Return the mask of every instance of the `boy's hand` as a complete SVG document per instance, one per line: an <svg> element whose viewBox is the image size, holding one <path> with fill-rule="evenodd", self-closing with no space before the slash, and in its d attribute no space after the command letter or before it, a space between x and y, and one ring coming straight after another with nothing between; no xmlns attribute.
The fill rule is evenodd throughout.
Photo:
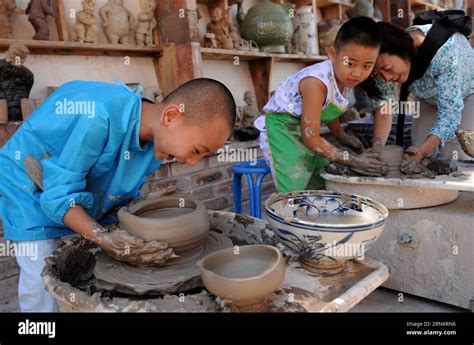
<svg viewBox="0 0 474 345"><path fill-rule="evenodd" d="M361 141L354 136L346 134L347 133L341 133L340 135L335 138L343 145L354 149L354 151L358 153L362 153L364 151L364 147Z"/></svg>
<svg viewBox="0 0 474 345"><path fill-rule="evenodd" d="M388 170L387 164L379 160L379 154L371 152L365 152L359 155L351 155L349 158L349 167L356 172L368 176L372 176L377 177L382 176L386 174Z"/></svg>
<svg viewBox="0 0 474 345"><path fill-rule="evenodd" d="M95 233L96 237L96 243L106 252L117 260L129 263L136 266L147 268L155 267L163 264L170 259L177 257L172 248L169 248L168 244L164 242L156 241L145 242L143 239L136 237L121 229L117 229L110 232L98 231Z"/></svg>

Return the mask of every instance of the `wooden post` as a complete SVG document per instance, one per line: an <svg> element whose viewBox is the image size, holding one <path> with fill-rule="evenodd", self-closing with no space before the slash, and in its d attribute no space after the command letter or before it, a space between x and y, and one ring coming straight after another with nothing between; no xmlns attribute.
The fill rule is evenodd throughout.
<svg viewBox="0 0 474 345"><path fill-rule="evenodd" d="M66 16L63 0L54 0L53 3L53 7L56 14L56 18L55 18L59 39L61 41L69 41L69 37L68 26L67 21L65 16Z"/></svg>
<svg viewBox="0 0 474 345"><path fill-rule="evenodd" d="M165 96L169 94L179 86L178 81L178 71L176 51L176 47L174 43L170 43L162 47L163 49L163 56L160 58L154 60L155 69L157 74L157 78L164 95Z"/></svg>
<svg viewBox="0 0 474 345"><path fill-rule="evenodd" d="M271 74L274 61L274 58L265 58L256 60L249 61L249 65L255 92L257 104L259 108L259 111L263 112L263 108L269 99L270 92Z"/></svg>

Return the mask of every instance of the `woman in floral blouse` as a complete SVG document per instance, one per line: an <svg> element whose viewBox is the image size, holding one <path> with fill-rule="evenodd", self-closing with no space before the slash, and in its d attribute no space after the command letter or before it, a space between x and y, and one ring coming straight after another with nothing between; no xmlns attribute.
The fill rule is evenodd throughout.
<svg viewBox="0 0 474 345"><path fill-rule="evenodd" d="M420 101L419 117L413 117L413 144L417 149L417 154L412 156L413 160L418 163L440 145L440 157L454 159L470 159L463 152L456 138L456 129L474 129L474 51L466 37L460 33L455 33L437 52L423 76L411 84L409 90L415 101ZM418 48L433 25L419 25L410 27L404 30L392 24L384 22L378 22L383 38L383 44L374 70L378 79L376 83L382 95L383 100L395 99L394 87L406 81L410 72L411 62ZM391 128L392 116L387 116L379 108L375 115L374 128L374 145L385 144Z"/></svg>

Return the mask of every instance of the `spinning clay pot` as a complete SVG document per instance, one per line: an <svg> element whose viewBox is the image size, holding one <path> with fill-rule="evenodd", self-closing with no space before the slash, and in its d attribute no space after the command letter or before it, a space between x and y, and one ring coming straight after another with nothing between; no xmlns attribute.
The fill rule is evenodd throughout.
<svg viewBox="0 0 474 345"><path fill-rule="evenodd" d="M387 177L401 177L402 175L400 168L403 157L404 150L401 146L393 145L387 145L382 147L379 155L380 160L388 165L388 172Z"/></svg>
<svg viewBox="0 0 474 345"><path fill-rule="evenodd" d="M284 279L286 271L286 266L281 253L276 247L265 245L240 246L238 252L233 248L221 250L209 255L197 263L200 267L202 280L206 288L212 293L222 299L232 301L232 304L238 308L251 309L264 303L268 295L280 287Z"/></svg>
<svg viewBox="0 0 474 345"><path fill-rule="evenodd" d="M182 255L196 249L201 246L208 235L209 231L209 221L206 208L202 202L185 197L170 196L152 200L141 201L128 207L121 208L118 212L119 227L147 241L157 240L166 242L172 247L177 255Z"/></svg>

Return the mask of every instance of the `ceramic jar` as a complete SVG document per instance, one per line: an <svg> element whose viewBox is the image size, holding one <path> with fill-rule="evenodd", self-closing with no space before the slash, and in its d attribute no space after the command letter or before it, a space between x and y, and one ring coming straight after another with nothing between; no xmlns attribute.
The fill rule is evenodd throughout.
<svg viewBox="0 0 474 345"><path fill-rule="evenodd" d="M279 53L286 53L286 47L290 44L293 33L293 24L285 7L279 4L269 2L269 0L263 0L251 8L246 15L241 27L241 33L243 38L247 40L252 40L256 42L262 52Z"/></svg>
<svg viewBox="0 0 474 345"><path fill-rule="evenodd" d="M312 6L302 6L297 10L295 18L295 32L293 40L294 40L295 48L297 54L314 55L318 55L319 51L317 34L317 30L316 15L313 11Z"/></svg>

